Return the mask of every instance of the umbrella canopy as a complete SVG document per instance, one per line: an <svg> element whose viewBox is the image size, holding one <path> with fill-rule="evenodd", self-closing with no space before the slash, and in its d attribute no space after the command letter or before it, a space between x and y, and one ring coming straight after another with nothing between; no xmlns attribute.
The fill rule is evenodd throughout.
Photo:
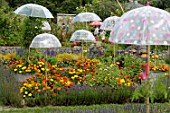
<svg viewBox="0 0 170 113"><path fill-rule="evenodd" d="M93 21L95 22L91 22L90 25L97 26L99 26L103 23L99 21Z"/></svg>
<svg viewBox="0 0 170 113"><path fill-rule="evenodd" d="M128 10L130 10L141 7L145 6L139 3L138 4L138 0L133 0L129 3L125 4L125 8Z"/></svg>
<svg viewBox="0 0 170 113"><path fill-rule="evenodd" d="M86 22L97 21L101 21L101 19L97 14L89 12L82 12L84 13L80 13L74 17L72 21L73 23L76 22Z"/></svg>
<svg viewBox="0 0 170 113"><path fill-rule="evenodd" d="M149 45L170 45L170 13L167 12L163 10L149 6L145 6L143 7L134 9L130 11L129 11L123 15L121 17L117 23L116 23L114 28L110 34L109 41L117 43L126 44L130 44Z"/></svg>
<svg viewBox="0 0 170 113"><path fill-rule="evenodd" d="M23 5L17 8L14 12L16 14L24 15L33 17L48 18L54 18L50 11L45 7L37 4L27 4Z"/></svg>
<svg viewBox="0 0 170 113"><path fill-rule="evenodd" d="M57 38L57 37L51 34L47 33L43 33L38 35L32 40L31 46L30 44L30 48L54 48L61 47L61 43L60 42Z"/></svg>
<svg viewBox="0 0 170 113"><path fill-rule="evenodd" d="M79 42L83 41L82 40L86 42L95 42L96 41L95 38L91 32L86 30L79 30L75 31L72 35L70 39L70 41Z"/></svg>
<svg viewBox="0 0 170 113"><path fill-rule="evenodd" d="M49 31L51 30L51 26L50 25L47 21L43 21L42 23L43 25L42 30Z"/></svg>
<svg viewBox="0 0 170 113"><path fill-rule="evenodd" d="M110 17L109 17L105 19L100 27L100 29L107 30L111 31L113 28L116 22L120 17L114 16Z"/></svg>

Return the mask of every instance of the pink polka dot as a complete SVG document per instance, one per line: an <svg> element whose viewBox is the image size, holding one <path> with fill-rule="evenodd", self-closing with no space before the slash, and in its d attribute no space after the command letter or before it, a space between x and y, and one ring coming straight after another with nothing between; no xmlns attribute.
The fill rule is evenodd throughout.
<svg viewBox="0 0 170 113"><path fill-rule="evenodd" d="M146 21L146 19L143 19L142 22L145 23Z"/></svg>
<svg viewBox="0 0 170 113"><path fill-rule="evenodd" d="M120 36L123 36L124 33L122 32L121 31Z"/></svg>
<svg viewBox="0 0 170 113"><path fill-rule="evenodd" d="M160 41L157 41L157 44L160 45Z"/></svg>
<svg viewBox="0 0 170 113"><path fill-rule="evenodd" d="M143 35L140 33L137 35L140 37Z"/></svg>
<svg viewBox="0 0 170 113"><path fill-rule="evenodd" d="M127 19L122 20L125 22L127 22Z"/></svg>
<svg viewBox="0 0 170 113"><path fill-rule="evenodd" d="M131 41L129 40L126 42L131 43Z"/></svg>
<svg viewBox="0 0 170 113"><path fill-rule="evenodd" d="M145 34L145 35L148 39L149 35L149 34Z"/></svg>
<svg viewBox="0 0 170 113"><path fill-rule="evenodd" d="M170 33L165 35L167 36L166 37L170 38Z"/></svg>
<svg viewBox="0 0 170 113"><path fill-rule="evenodd" d="M155 30L158 30L159 28L160 27L155 27Z"/></svg>
<svg viewBox="0 0 170 113"><path fill-rule="evenodd" d="M131 29L134 30L135 26L132 26Z"/></svg>

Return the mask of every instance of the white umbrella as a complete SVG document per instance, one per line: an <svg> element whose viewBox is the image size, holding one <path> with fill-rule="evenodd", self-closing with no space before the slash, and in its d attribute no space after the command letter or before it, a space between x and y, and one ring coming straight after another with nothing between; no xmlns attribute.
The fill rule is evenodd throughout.
<svg viewBox="0 0 170 113"><path fill-rule="evenodd" d="M97 21L101 21L101 19L97 14L89 12L82 12L84 13L80 13L74 17L72 21L73 23L76 22L86 22Z"/></svg>
<svg viewBox="0 0 170 113"><path fill-rule="evenodd" d="M100 29L104 30L108 30L111 31L113 29L116 22L120 17L114 16L110 17L109 17L105 19L100 27Z"/></svg>
<svg viewBox="0 0 170 113"><path fill-rule="evenodd" d="M51 34L47 33L43 33L38 35L32 40L31 46L30 44L30 48L44 48L45 49L50 48L54 48L61 47L61 43L60 42L57 38L57 37ZM46 56L45 69L45 74L47 80L47 54L46 52Z"/></svg>
<svg viewBox="0 0 170 113"><path fill-rule="evenodd" d="M95 38L91 32L86 30L79 30L75 31L72 35L70 39L70 41L79 42L81 42L83 40L85 42L92 42L96 41Z"/></svg>
<svg viewBox="0 0 170 113"><path fill-rule="evenodd" d="M79 30L75 31L72 35L70 39L70 41L79 42L81 42L82 44L81 43L82 47L82 56L83 58L83 41L86 42L86 46L87 46L87 42L95 42L96 40L92 33L90 31L84 30Z"/></svg>
<svg viewBox="0 0 170 113"><path fill-rule="evenodd" d="M49 31L51 31L51 27L49 23L47 21L43 21L42 23L43 25L42 30Z"/></svg>
<svg viewBox="0 0 170 113"><path fill-rule="evenodd" d="M30 48L54 48L61 47L61 44L57 37L55 35L47 33L43 33L38 35L32 40L32 44L31 42Z"/></svg>
<svg viewBox="0 0 170 113"><path fill-rule="evenodd" d="M54 18L50 11L45 7L37 4L33 4L29 3L31 4L26 4L19 7L13 12L16 14L18 14L28 16L34 17L47 18Z"/></svg>

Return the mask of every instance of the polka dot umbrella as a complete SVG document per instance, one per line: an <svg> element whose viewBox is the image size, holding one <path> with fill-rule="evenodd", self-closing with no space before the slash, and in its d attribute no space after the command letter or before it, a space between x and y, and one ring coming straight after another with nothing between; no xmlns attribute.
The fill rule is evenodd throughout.
<svg viewBox="0 0 170 113"><path fill-rule="evenodd" d="M116 43L123 44L130 44L149 45L170 45L170 13L167 12L163 10L153 7L149 6L145 6L145 7L138 8L130 11L121 16L121 17L115 25L115 26L110 34L109 40Z"/></svg>
<svg viewBox="0 0 170 113"><path fill-rule="evenodd" d="M148 67L149 67L150 57L150 45L170 45L170 13L167 12L163 10L153 7L149 6L149 3L147 3L147 6L142 7L131 10L121 16L119 20L115 25L113 29L110 34L109 41L116 43L123 44L131 44L144 45L148 45ZM146 108L147 113L149 113L149 97L147 97L147 110ZM149 68L148 69L148 75L149 73Z"/></svg>

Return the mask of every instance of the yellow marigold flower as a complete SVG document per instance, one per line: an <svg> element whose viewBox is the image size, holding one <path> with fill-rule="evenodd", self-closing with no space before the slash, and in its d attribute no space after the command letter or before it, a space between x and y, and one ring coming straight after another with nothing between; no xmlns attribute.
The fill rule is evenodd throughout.
<svg viewBox="0 0 170 113"><path fill-rule="evenodd" d="M41 68L42 71L46 70L44 69L46 68Z"/></svg>
<svg viewBox="0 0 170 113"><path fill-rule="evenodd" d="M28 92L26 91L23 93L28 94Z"/></svg>
<svg viewBox="0 0 170 113"><path fill-rule="evenodd" d="M79 72L83 72L83 70L81 69L79 69Z"/></svg>
<svg viewBox="0 0 170 113"><path fill-rule="evenodd" d="M27 95L23 95L24 99L26 96Z"/></svg>
<svg viewBox="0 0 170 113"><path fill-rule="evenodd" d="M76 78L73 76L70 78L74 80Z"/></svg>
<svg viewBox="0 0 170 113"><path fill-rule="evenodd" d="M21 68L23 69L21 70L25 70L27 67L25 66Z"/></svg>
<svg viewBox="0 0 170 113"><path fill-rule="evenodd" d="M52 68L56 68L58 66L56 65L52 65Z"/></svg>
<svg viewBox="0 0 170 113"><path fill-rule="evenodd" d="M55 81L52 79L50 79L50 81Z"/></svg>
<svg viewBox="0 0 170 113"><path fill-rule="evenodd" d="M27 83L22 84L25 86L27 86Z"/></svg>
<svg viewBox="0 0 170 113"><path fill-rule="evenodd" d="M20 89L20 93L22 93L24 88L25 87L21 87Z"/></svg>
<svg viewBox="0 0 170 113"><path fill-rule="evenodd" d="M42 65L39 65L39 67L42 67Z"/></svg>
<svg viewBox="0 0 170 113"><path fill-rule="evenodd" d="M122 79L120 81L121 85L123 83L125 83L125 81L126 80Z"/></svg>
<svg viewBox="0 0 170 113"><path fill-rule="evenodd" d="M44 65L46 63L43 62L40 64Z"/></svg>
<svg viewBox="0 0 170 113"><path fill-rule="evenodd" d="M29 93L28 96L32 96L32 93Z"/></svg>
<svg viewBox="0 0 170 113"><path fill-rule="evenodd" d="M128 83L127 82L127 86L130 86L132 84Z"/></svg>
<svg viewBox="0 0 170 113"><path fill-rule="evenodd" d="M31 86L32 88L32 84L31 84L26 85L30 88Z"/></svg>
<svg viewBox="0 0 170 113"><path fill-rule="evenodd" d="M77 76L79 75L74 75L75 78L79 77Z"/></svg>
<svg viewBox="0 0 170 113"><path fill-rule="evenodd" d="M156 56L154 57L158 59L160 57L158 55L154 55Z"/></svg>
<svg viewBox="0 0 170 113"><path fill-rule="evenodd" d="M25 72L32 72L30 71L32 70L29 69L25 70Z"/></svg>
<svg viewBox="0 0 170 113"><path fill-rule="evenodd" d="M14 71L17 71L17 69L14 69Z"/></svg>
<svg viewBox="0 0 170 113"><path fill-rule="evenodd" d="M22 72L23 71L19 71L20 75Z"/></svg>
<svg viewBox="0 0 170 113"><path fill-rule="evenodd" d="M23 66L20 64L15 67L19 67L19 68Z"/></svg>

